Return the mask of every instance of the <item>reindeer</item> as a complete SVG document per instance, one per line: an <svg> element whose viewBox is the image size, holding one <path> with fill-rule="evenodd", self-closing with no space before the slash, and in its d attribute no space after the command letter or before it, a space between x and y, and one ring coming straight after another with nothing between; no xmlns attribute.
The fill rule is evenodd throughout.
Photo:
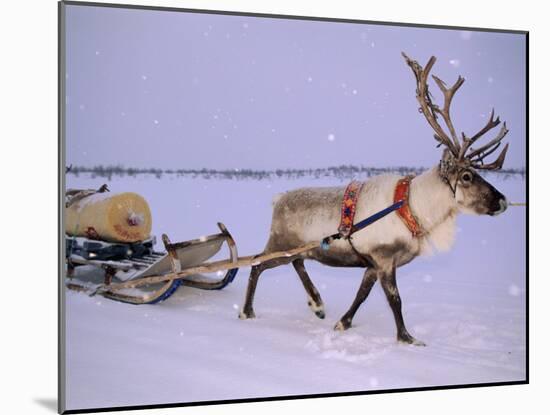
<svg viewBox="0 0 550 415"><path fill-rule="evenodd" d="M434 74L433 79L443 94L444 103L442 108L435 104L428 89L428 76L436 59L433 55L424 68L403 53L404 59L413 72L416 80L416 97L420 106L419 110L435 132L434 139L444 150L439 164L414 178L405 178L394 175L380 175L365 181L357 195L356 217L364 218L390 205L395 199L396 185L402 181L408 181L405 217L393 213L373 224L365 231L334 241L328 250L317 248L295 256L278 258L252 266L244 305L239 315L241 319L254 318L253 300L258 279L264 270L292 263L307 293L309 307L321 319L325 317L324 306L321 296L309 277L304 265L304 260L314 260L329 266L365 268L365 272L354 301L335 326L335 330L350 329L353 318L361 304L365 301L375 283L379 280L393 313L397 330L397 341L409 344L426 345L409 334L405 326L402 313L402 303L396 282L396 269L412 261L417 256L451 249L454 237L456 216L460 213L495 216L505 211L508 204L505 196L479 175L476 170L497 170L502 167L508 148L507 143L497 159L489 164L484 164L484 159L498 149L508 130L505 122L494 139L475 149L471 148L481 137L500 124L499 116L495 119L493 110L486 125L470 137L462 133L460 141L451 120L450 109L453 97L465 80L460 76L450 88ZM318 241L335 232L341 217L342 200L346 191L346 187L328 187L324 188L302 188L275 196L271 230L264 253L289 250L314 241ZM440 117L444 122L448 132L439 123Z"/></svg>

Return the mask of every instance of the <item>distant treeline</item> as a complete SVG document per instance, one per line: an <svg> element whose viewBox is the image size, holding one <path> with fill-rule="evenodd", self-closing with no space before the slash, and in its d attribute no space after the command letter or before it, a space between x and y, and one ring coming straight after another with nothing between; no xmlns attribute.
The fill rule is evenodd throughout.
<svg viewBox="0 0 550 415"><path fill-rule="evenodd" d="M108 178L109 180L114 176L124 176L153 175L159 179L164 175L175 175L179 177L214 179L241 180L259 180L283 178L288 179L332 177L347 180L354 178L367 177L388 173L403 175L412 174L419 174L427 169L423 167L410 167L404 166L379 168L362 166L346 165L332 167L309 169L284 169L268 170L234 169L219 170L215 169L169 169L124 167L120 165L112 166L105 166L101 165L92 167L76 166L70 165L67 169L67 173L77 175L86 173L96 177ZM518 176L525 177L525 168L518 169L503 169L497 172L491 172L487 174L499 174L505 177Z"/></svg>

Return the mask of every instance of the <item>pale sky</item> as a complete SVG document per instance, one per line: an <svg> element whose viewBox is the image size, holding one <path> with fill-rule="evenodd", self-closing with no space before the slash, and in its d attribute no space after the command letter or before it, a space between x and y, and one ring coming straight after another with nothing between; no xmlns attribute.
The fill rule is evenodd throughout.
<svg viewBox="0 0 550 415"><path fill-rule="evenodd" d="M432 54L438 58L432 72L452 84L459 74L467 79L453 101L453 117L456 129L470 135L483 127L492 108L511 129L506 139L511 145L504 167L524 167L526 163L525 34L462 31L362 24L310 21L109 8L69 5L66 14L66 66L67 164L86 166L119 164L130 167L179 168L243 168L262 169L322 167L349 164L381 167L398 165L431 166L438 162L441 149L436 149L432 131L417 109L414 77L400 55L404 51L424 65ZM436 102L443 102L438 89L433 83L432 92Z"/></svg>

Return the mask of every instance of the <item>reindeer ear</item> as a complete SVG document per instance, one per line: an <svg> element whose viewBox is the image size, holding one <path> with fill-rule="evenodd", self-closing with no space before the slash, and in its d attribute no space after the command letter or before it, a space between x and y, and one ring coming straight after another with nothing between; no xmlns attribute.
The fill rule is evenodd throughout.
<svg viewBox="0 0 550 415"><path fill-rule="evenodd" d="M452 162L454 159L454 157L449 149L445 148L442 154L442 156L441 161L445 163L452 163Z"/></svg>

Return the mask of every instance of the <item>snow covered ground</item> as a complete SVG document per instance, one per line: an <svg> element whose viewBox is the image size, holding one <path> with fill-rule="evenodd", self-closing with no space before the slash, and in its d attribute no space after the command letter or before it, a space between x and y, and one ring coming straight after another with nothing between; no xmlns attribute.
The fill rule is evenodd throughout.
<svg viewBox="0 0 550 415"><path fill-rule="evenodd" d="M301 283L290 265L265 272L260 279L255 302L256 319L241 321L236 317L243 302L249 269L241 269L234 282L222 291L202 291L184 287L162 305L131 306L70 291L66 292L67 358L67 409L172 403L307 394L523 380L526 375L526 250L525 207L512 207L500 217L461 216L455 246L451 252L417 260L398 270L398 282L403 302L405 320L411 334L427 343L425 348L397 344L392 313L378 284L354 318L354 326L346 332L334 332L333 325L351 304L362 277L362 270L330 268L313 262L305 263L326 304L326 319L320 320L309 310ZM272 198L276 193L298 187L344 184L335 179L226 180L190 179L165 174L160 178L143 175L135 177L114 177L108 184L112 191L134 191L143 195L151 205L154 235L167 233L172 240L186 240L217 232L216 221L223 221L234 237L242 255L261 252L268 237ZM525 182L521 177L503 178L492 174L488 179L512 201L525 201ZM68 175L67 187L98 188L106 179Z"/></svg>

